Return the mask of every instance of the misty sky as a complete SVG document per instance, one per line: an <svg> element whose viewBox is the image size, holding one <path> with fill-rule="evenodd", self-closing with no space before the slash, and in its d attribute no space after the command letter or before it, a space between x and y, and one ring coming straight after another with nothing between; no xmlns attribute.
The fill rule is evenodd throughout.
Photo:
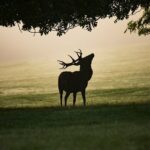
<svg viewBox="0 0 150 150"><path fill-rule="evenodd" d="M129 32L124 35L124 31L126 28L128 20L120 21L115 24L114 22L115 18L109 19L99 20L98 27L89 32L78 27L70 31L66 34L60 37L56 36L56 32L52 32L45 36L41 36L37 33L34 37L32 33L25 32L27 31L20 32L17 26L10 28L0 27L0 61L4 61L38 59L47 59L56 60L60 58L66 57L67 54L73 54L73 51L79 49L83 49L83 52L86 53L94 52L100 55L104 52L108 50L114 50L118 49L123 50L135 48L140 49L144 47L148 49L150 48L150 36L139 36L135 33L130 34Z"/></svg>

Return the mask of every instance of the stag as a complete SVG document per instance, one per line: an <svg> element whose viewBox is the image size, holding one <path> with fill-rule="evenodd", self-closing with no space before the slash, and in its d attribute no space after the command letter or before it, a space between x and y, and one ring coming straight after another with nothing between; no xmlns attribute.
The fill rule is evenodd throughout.
<svg viewBox="0 0 150 150"><path fill-rule="evenodd" d="M73 65L78 66L78 65L80 66L80 70L79 71L71 72L67 71L63 72L59 75L58 82L58 87L60 95L60 103L62 107L62 105L63 91L67 92L66 93L64 100L65 100L65 106L67 106L67 100L71 92L72 94L73 92L73 106L75 106L76 100L76 96L77 92L81 92L83 100L83 104L85 107L86 103L86 93L85 93L87 85L88 85L88 81L91 79L93 72L91 65L92 61L94 57L94 55L93 53L87 56L82 58L82 52L81 50L77 52L76 53L78 58L75 60L72 56L68 55L71 58L72 62L68 63L66 63L63 61L58 60L60 65L62 65L62 68L60 69L65 69L68 67Z"/></svg>

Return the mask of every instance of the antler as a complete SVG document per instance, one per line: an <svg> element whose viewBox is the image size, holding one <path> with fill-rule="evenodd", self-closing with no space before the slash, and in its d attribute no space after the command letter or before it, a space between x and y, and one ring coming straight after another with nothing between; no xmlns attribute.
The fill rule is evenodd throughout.
<svg viewBox="0 0 150 150"><path fill-rule="evenodd" d="M76 55L77 53L78 59L80 59L82 58L82 52L80 48L78 53L78 51L75 51Z"/></svg>
<svg viewBox="0 0 150 150"><path fill-rule="evenodd" d="M58 60L59 64L62 65L62 68L59 69L65 69L70 66L75 64L76 60L75 60L69 55L68 55L72 60L72 62L70 63L65 63L64 61Z"/></svg>
<svg viewBox="0 0 150 150"><path fill-rule="evenodd" d="M75 60L72 56L68 55L71 59L73 61L70 63L65 63L64 61L58 60L59 64L62 65L62 68L59 69L65 69L70 66L73 65L79 65L79 62L82 58L82 52L79 48L79 52L75 51L76 55L77 53L78 59Z"/></svg>

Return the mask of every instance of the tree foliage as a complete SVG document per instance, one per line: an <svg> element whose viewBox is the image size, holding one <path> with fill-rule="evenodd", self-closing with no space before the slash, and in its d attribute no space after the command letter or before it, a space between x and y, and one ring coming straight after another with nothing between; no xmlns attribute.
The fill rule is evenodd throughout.
<svg viewBox="0 0 150 150"><path fill-rule="evenodd" d="M140 35L143 34L145 35L150 33L149 25L150 23L150 0L0 0L0 26L11 27L17 24L21 31L23 30L35 33L37 32L42 35L47 34L52 31L56 31L58 36L59 36L65 33L70 29L75 28L73 27L79 26L90 31L97 26L97 21L104 18L108 17L110 18L116 16L116 21L121 20L128 18L130 14L134 14L140 6L145 12L139 20L135 22L129 22L128 28L131 32L137 30L138 30Z"/></svg>
<svg viewBox="0 0 150 150"><path fill-rule="evenodd" d="M150 6L148 9L147 7L144 11L142 16L136 21L130 21L128 24L128 26L125 32L128 30L130 30L130 32L133 32L138 31L138 34L141 35L146 35L150 34Z"/></svg>

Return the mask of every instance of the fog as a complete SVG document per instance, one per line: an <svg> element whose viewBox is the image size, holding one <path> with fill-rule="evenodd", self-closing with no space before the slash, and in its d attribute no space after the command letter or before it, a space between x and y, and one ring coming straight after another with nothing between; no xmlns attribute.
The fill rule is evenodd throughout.
<svg viewBox="0 0 150 150"><path fill-rule="evenodd" d="M58 59L67 59L67 55L70 54L74 56L74 50L82 49L85 56L87 53L94 52L96 55L97 60L102 58L104 53L111 54L117 50L123 51L131 49L150 49L150 36L138 36L136 32L131 34L128 32L124 34L124 30L125 30L127 26L127 22L132 19L121 21L115 24L114 22L115 18L111 18L113 19L108 19L100 20L97 27L90 32L87 31L78 27L69 31L68 33L60 37L56 36L56 32L52 32L45 36L41 36L38 34L34 35L25 31L20 32L17 26L9 28L0 27L0 62L4 62L36 60L50 60L54 62ZM134 16L135 19L139 16Z"/></svg>

